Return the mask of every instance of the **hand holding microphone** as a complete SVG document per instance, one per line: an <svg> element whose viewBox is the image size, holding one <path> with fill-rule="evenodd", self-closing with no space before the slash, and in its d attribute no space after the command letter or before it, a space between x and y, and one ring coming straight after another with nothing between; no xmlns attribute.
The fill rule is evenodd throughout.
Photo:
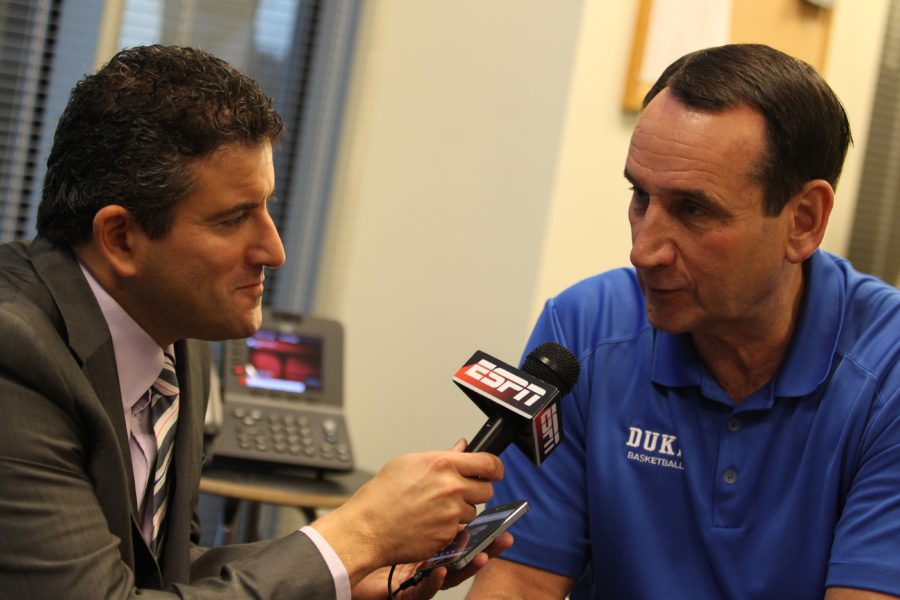
<svg viewBox="0 0 900 600"><path fill-rule="evenodd" d="M478 350L457 372L452 380L488 415L488 420L464 450L468 453L486 452L498 456L513 440L535 464L540 464L562 439L561 423L559 417L558 399L573 387L580 371L578 360L569 350L553 341L540 345L528 354L521 371ZM466 546L461 550L452 545L419 567L416 573L401 584L398 591L416 586L433 571L432 565L446 564L455 575L453 585L466 578L484 564L483 550L490 556L501 552L513 541L507 533L498 538L514 518L489 531L490 537L471 547ZM433 589L421 588L425 598L430 596L441 584L443 575L438 571L438 579L431 581ZM387 577L388 597L394 598L392 580L394 572L393 567ZM520 514L527 509L527 502L519 502L514 509ZM491 510L510 509L511 505ZM482 547L497 538L491 546ZM469 560L475 561L465 567ZM458 566L464 570L455 571Z"/></svg>
<svg viewBox="0 0 900 600"><path fill-rule="evenodd" d="M580 367L578 360L568 349L555 342L547 342L538 346L528 354L520 370L480 351L476 352L457 372L453 380L487 416L488 420L468 445L466 452L488 452L498 455L513 441L534 464L540 465L563 438L558 400L571 390L578 378Z"/></svg>

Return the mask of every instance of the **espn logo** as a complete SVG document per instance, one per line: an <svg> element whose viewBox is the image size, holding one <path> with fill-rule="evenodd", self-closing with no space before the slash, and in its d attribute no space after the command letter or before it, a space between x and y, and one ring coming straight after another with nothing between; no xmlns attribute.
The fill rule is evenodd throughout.
<svg viewBox="0 0 900 600"><path fill-rule="evenodd" d="M546 395L546 389L529 382L515 374L485 359L480 359L477 363L462 368L457 376L463 379L506 402L515 401L529 407Z"/></svg>
<svg viewBox="0 0 900 600"><path fill-rule="evenodd" d="M560 443L561 435L558 418L557 404L553 404L540 413L535 421L536 433L535 439L543 443L542 456L546 456L552 449Z"/></svg>

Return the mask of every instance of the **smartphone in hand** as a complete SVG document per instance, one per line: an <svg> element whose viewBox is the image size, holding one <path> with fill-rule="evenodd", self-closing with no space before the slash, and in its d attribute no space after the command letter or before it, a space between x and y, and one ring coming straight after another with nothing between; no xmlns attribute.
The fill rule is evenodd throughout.
<svg viewBox="0 0 900 600"><path fill-rule="evenodd" d="M453 541L420 565L417 570L427 573L435 568L443 566L451 570L462 569L526 512L529 508L528 502L524 500L497 506L483 511L461 531L457 535Z"/></svg>

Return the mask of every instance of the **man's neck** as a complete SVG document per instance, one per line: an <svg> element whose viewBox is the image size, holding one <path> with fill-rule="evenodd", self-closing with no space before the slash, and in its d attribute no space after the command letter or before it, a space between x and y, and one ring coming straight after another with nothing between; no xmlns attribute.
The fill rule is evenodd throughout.
<svg viewBox="0 0 900 600"><path fill-rule="evenodd" d="M802 266L798 266L795 276L785 285L783 294L763 311L764 317L740 325L723 332L692 334L693 343L699 356L721 387L736 405L775 378L786 354L797 322L804 289Z"/></svg>
<svg viewBox="0 0 900 600"><path fill-rule="evenodd" d="M72 248L81 265L89 271L91 275L103 290L149 335L156 341L160 348L166 348L174 343L175 339L162 338L154 333L160 328L154 328L146 313L139 310L139 304L134 301L134 295L129 293L122 278L118 277L115 271L108 261L103 258L92 244L86 243Z"/></svg>

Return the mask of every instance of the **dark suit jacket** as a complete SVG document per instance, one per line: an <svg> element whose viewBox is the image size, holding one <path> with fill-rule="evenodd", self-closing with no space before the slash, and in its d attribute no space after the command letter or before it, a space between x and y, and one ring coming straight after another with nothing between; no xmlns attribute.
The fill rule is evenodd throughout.
<svg viewBox="0 0 900 600"><path fill-rule="evenodd" d="M17 242L0 247L0 598L124 598L134 596L207 598L334 598L333 581L323 559L306 536L297 532L277 540L205 550L194 545L198 529L195 515L202 458L202 433L208 387L209 354L205 342L185 341L176 343L176 358L181 397L165 548L157 563L140 534L129 448L111 337L98 305L71 252L38 238L31 244Z"/></svg>

